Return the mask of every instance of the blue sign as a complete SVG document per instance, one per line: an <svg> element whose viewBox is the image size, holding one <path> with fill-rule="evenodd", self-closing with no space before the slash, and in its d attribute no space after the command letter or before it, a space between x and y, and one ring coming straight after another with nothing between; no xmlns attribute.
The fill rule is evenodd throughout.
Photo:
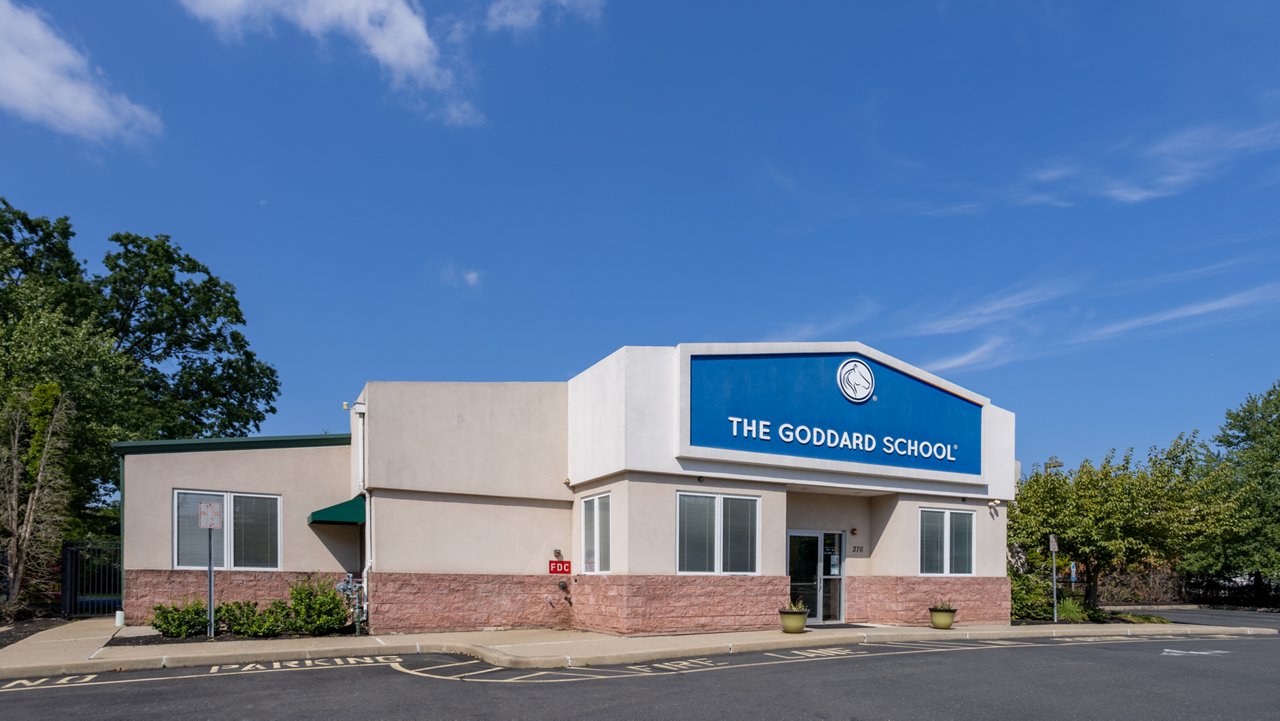
<svg viewBox="0 0 1280 721"><path fill-rule="evenodd" d="M690 358L690 446L977 475L981 473L981 406L862 355L843 354L696 355Z"/></svg>

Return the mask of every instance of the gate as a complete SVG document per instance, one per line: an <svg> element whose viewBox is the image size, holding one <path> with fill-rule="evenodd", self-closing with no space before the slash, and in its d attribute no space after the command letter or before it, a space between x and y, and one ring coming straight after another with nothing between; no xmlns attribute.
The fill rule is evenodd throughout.
<svg viewBox="0 0 1280 721"><path fill-rule="evenodd" d="M121 550L119 543L65 542L62 549L61 613L66 617L78 617L113 614L122 605L122 587Z"/></svg>

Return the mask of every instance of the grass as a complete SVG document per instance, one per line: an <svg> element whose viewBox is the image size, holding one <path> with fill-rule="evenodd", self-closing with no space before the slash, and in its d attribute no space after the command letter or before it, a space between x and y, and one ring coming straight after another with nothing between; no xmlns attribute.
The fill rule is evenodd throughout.
<svg viewBox="0 0 1280 721"><path fill-rule="evenodd" d="M1127 623L1144 624L1167 624L1171 622L1162 616L1146 614L1126 613L1114 613L1112 617Z"/></svg>

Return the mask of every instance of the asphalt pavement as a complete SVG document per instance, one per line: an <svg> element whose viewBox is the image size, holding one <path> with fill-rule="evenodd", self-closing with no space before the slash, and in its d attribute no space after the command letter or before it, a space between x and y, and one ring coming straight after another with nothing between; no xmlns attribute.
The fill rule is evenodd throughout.
<svg viewBox="0 0 1280 721"><path fill-rule="evenodd" d="M91 678L55 679L0 689L0 718L95 718L274 719L278 718L443 719L793 719L816 718L883 719L1274 719L1280 696L1280 636L1169 637L1083 638L882 643L699 657L631 665L539 670L502 668L463 656L440 654L300 661L96 675Z"/></svg>

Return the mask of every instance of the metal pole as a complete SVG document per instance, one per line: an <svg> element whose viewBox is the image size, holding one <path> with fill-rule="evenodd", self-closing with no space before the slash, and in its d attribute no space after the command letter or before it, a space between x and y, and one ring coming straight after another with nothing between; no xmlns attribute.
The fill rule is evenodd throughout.
<svg viewBox="0 0 1280 721"><path fill-rule="evenodd" d="M210 529L206 531L209 535L209 638L214 638L214 529Z"/></svg>
<svg viewBox="0 0 1280 721"><path fill-rule="evenodd" d="M1057 551L1052 551L1050 552L1053 557L1053 622L1057 623ZM209 583L214 583L214 581L209 581Z"/></svg>

